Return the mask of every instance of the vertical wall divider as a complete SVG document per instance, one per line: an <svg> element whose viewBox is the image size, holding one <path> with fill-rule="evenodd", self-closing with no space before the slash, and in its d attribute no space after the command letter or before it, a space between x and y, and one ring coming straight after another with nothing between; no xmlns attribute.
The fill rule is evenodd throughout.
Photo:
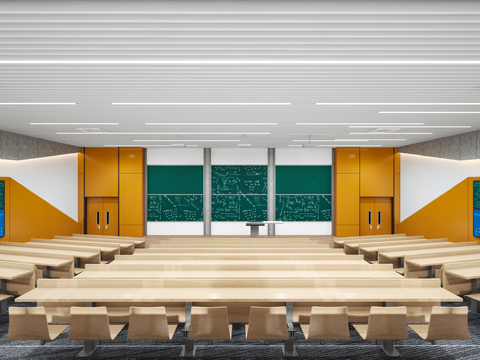
<svg viewBox="0 0 480 360"><path fill-rule="evenodd" d="M211 235L211 186L212 188L211 180L211 148L204 148L204 153L203 176L203 213L204 231L204 235Z"/></svg>
<svg viewBox="0 0 480 360"><path fill-rule="evenodd" d="M268 184L267 197L267 207L268 211L267 218L268 221L276 221L276 205L275 198L276 194L275 185L275 148L268 148L268 155L267 180ZM268 224L268 235L275 235L275 224Z"/></svg>

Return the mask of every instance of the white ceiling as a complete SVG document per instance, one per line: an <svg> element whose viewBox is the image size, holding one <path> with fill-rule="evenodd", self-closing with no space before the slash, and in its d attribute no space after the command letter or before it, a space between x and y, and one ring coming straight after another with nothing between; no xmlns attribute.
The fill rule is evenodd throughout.
<svg viewBox="0 0 480 360"><path fill-rule="evenodd" d="M78 146L124 146L168 145L176 140L201 147L236 147L239 141L250 143L255 147L285 147L305 143L310 135L313 143L329 146L401 146L480 129L480 1L267 1L76 1L0 1L0 130L8 131ZM388 134L351 134L367 131L392 123L421 123L425 126L464 125L468 128L400 128ZM43 123L119 123L114 125L29 125ZM84 134L76 128L101 128L109 133ZM372 123L373 128L352 128L337 123ZM119 102L158 103L154 105L111 105ZM195 125L190 123L236 123L241 125ZM76 103L72 105L26 105L32 103ZM200 142L191 140L233 140L237 142ZM314 122L336 125L294 125ZM244 123L278 123L274 125L253 125ZM168 140L163 142L144 142L135 140ZM235 133L231 134L185 134L181 133ZM145 125L154 122L174 125ZM407 113L388 114L380 111Z"/></svg>

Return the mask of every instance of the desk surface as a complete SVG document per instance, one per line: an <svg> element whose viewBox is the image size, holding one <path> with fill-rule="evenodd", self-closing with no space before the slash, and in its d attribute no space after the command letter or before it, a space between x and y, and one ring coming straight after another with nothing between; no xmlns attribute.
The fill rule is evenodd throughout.
<svg viewBox="0 0 480 360"><path fill-rule="evenodd" d="M300 260L302 261L294 260L255 260L154 260L140 259L136 260L132 255L131 259L114 260L111 264L135 264L152 265L156 264L167 265L206 265L204 266L213 265L235 265L239 266L244 265L283 265L288 271L288 266L305 265L328 264L340 265L343 264L369 264L364 260L349 260L347 255L344 260Z"/></svg>
<svg viewBox="0 0 480 360"><path fill-rule="evenodd" d="M410 263L417 266L425 266L442 265L446 263L455 262L474 260L480 260L480 253L472 253L474 254L454 255L447 255L414 259L410 260L406 259L405 262Z"/></svg>
<svg viewBox="0 0 480 360"><path fill-rule="evenodd" d="M480 266L478 265L476 266L469 267L457 269L447 270L445 270L446 273L452 275L468 280L476 279L480 278Z"/></svg>
<svg viewBox="0 0 480 360"><path fill-rule="evenodd" d="M35 244L35 246L43 247L44 246L53 246L58 247L58 249L67 249L74 247L81 247L88 248L92 250L99 250L103 252L114 252L119 250L119 246L107 246L103 245L85 244L68 244L68 240L63 243L52 242L51 240L45 240L43 241L33 241L29 243L34 244Z"/></svg>
<svg viewBox="0 0 480 360"><path fill-rule="evenodd" d="M426 255L434 253L442 254L443 253L450 253L454 251L460 251L471 250L475 249L474 251L480 249L480 246L471 245L469 246L451 246L436 248L421 249L409 250L399 250L382 252L381 250L379 253L379 257L382 256L388 258L395 258L404 257L410 255Z"/></svg>
<svg viewBox="0 0 480 360"><path fill-rule="evenodd" d="M417 243L411 242L413 243L406 243L394 245L384 245L386 244L379 245L375 245L371 244L363 246L359 246L359 249L365 252L374 252L378 251L382 252L382 249L384 252L388 251L392 251L401 250L405 247L413 247L421 249L424 248L435 248L448 247L455 243L453 243L446 241L440 241L432 240L428 242L427 241Z"/></svg>
<svg viewBox="0 0 480 360"><path fill-rule="evenodd" d="M51 258L47 256L36 256L22 255L4 254L0 253L0 260L5 261L21 262L28 263L41 266L47 266L56 267L65 265L73 263L73 255L71 259L65 259Z"/></svg>
<svg viewBox="0 0 480 360"><path fill-rule="evenodd" d="M423 302L446 301L461 302L463 299L440 287L411 288L407 287L347 288L336 287L282 288L229 288L225 287L219 288L107 288L46 288L39 287L17 298L15 302L155 302L159 301L170 302L240 302L244 301L253 302L310 302L315 301L324 302L358 302L373 301L396 302Z"/></svg>
<svg viewBox="0 0 480 360"><path fill-rule="evenodd" d="M403 276L392 270L381 270L373 271L351 270L307 271L298 270L284 271L211 271L150 271L146 270L138 271L133 270L97 271L87 270L76 276L76 278L83 278L120 279L124 278L128 279L140 279L155 278L159 279L163 278L168 279L229 279L233 278L244 279L254 279L258 278L267 279L272 278L291 279L344 278L393 278L397 279Z"/></svg>
<svg viewBox="0 0 480 360"><path fill-rule="evenodd" d="M2 253L2 249L9 249L15 251L23 251L27 253L33 253L41 255L46 255L50 254L71 256L79 258L86 258L86 259L95 257L99 256L99 252L89 251L69 250L44 248L40 248L29 246L0 246L0 253Z"/></svg>
<svg viewBox="0 0 480 360"><path fill-rule="evenodd" d="M28 270L15 268L10 268L4 265L0 265L0 279L11 280L28 275L32 274L33 272L33 268L32 270Z"/></svg>

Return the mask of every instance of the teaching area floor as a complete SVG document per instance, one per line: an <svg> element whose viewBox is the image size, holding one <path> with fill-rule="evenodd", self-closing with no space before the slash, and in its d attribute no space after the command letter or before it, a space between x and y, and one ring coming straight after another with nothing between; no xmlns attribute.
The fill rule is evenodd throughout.
<svg viewBox="0 0 480 360"><path fill-rule="evenodd" d="M470 336L470 340L450 341L437 341L436 346L422 340L409 329L409 340L401 341L395 341L395 347L401 354L403 359L433 359L438 360L457 359L480 360L480 315L469 313L468 319ZM23 359L47 360L74 359L83 347L82 341L68 341L68 329L55 340L42 346L39 341L7 341L8 325L8 314L2 314L0 318L0 359L4 360ZM327 341L324 346L318 342L305 340L300 328L296 323L297 333L295 339L295 343L299 357L295 359L353 359L370 360L389 359L374 341L364 341L350 325L350 333L351 339L347 341ZM200 359L282 359L282 342L271 341L268 345L261 341L245 341L244 324L234 323L232 341L214 341L211 345L206 342L200 341L194 342L198 346L195 358ZM127 341L128 326L124 329L114 341L103 341L91 359L117 359L121 360L134 359L178 359L184 341L179 330L183 324L179 324L177 331L172 340L168 342L160 342L156 345L149 341ZM466 298L463 303L454 304L442 302L442 306L470 306L470 301ZM36 304L16 303L9 299L9 306L34 306ZM317 238L320 242L330 243L332 237L322 237ZM149 242L161 241L161 237L148 237Z"/></svg>

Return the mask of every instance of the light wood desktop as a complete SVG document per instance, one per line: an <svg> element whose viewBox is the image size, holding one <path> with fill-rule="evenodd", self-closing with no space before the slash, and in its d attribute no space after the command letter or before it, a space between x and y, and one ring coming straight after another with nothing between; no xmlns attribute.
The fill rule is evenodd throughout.
<svg viewBox="0 0 480 360"><path fill-rule="evenodd" d="M135 245L136 248L144 248L146 244L146 238L142 237L139 238L135 237L110 236L104 235L79 234L74 234L73 233L72 238L91 238L98 239L101 241L111 241L109 240L118 241L133 241Z"/></svg>
<svg viewBox="0 0 480 360"><path fill-rule="evenodd" d="M406 237L406 234L390 234L386 235L381 235L361 236L341 237L333 239L333 247L336 248L343 248L344 246L344 242L350 240L364 240L382 238L386 238L390 239L391 238Z"/></svg>
<svg viewBox="0 0 480 360"><path fill-rule="evenodd" d="M348 255L335 253L333 254L297 253L292 254L286 253L265 253L259 254L241 253L237 254L221 253L200 253L196 254L182 253L159 254L155 253L136 253L132 255L117 255L114 259L126 259L126 257L130 257L131 259L146 260L160 260L171 261L176 260L183 261L204 260L208 261L221 260L239 261L246 260L268 261L269 260L282 260L286 261L290 260L294 261L315 260L363 260L363 255Z"/></svg>
<svg viewBox="0 0 480 360"><path fill-rule="evenodd" d="M101 252L101 260L113 260L115 255L120 255L120 246L115 244L103 243L87 242L66 240L50 239L38 239L32 238L30 243L45 247L49 246L53 246L62 249L66 249L74 247L79 247L83 248L88 251L97 251L97 250Z"/></svg>
<svg viewBox="0 0 480 360"><path fill-rule="evenodd" d="M446 246L450 246L448 244L455 244L447 241L449 240L445 238L443 239L422 239L405 242L401 241L397 241L389 243L360 244L358 249L358 253L364 255L367 261L371 261L378 260L378 252L384 252L408 249L415 249L432 248Z"/></svg>
<svg viewBox="0 0 480 360"><path fill-rule="evenodd" d="M7 252L0 252L0 261L16 262L32 264L38 267L42 267L43 269L42 273L44 278L54 277L65 278L73 278L74 274L74 260L73 256L59 255L51 254L47 255L43 255L36 253L31 253L27 251L21 251L19 252L13 251Z"/></svg>
<svg viewBox="0 0 480 360"><path fill-rule="evenodd" d="M239 253L243 253L247 252L251 254L272 253L314 253L318 254L325 253L331 253L344 254L343 249L317 248L306 248L302 247L292 248L275 247L253 248L244 247L232 248L225 248L221 247L213 248L193 247L175 248L162 248L150 247L145 249L137 249L134 253L162 253L166 254L171 253L228 253L232 254Z"/></svg>
<svg viewBox="0 0 480 360"><path fill-rule="evenodd" d="M59 236L55 236L54 239L61 240L70 241L68 240L75 241L87 241L95 243L102 243L102 244L106 243L114 245L118 245L120 248L120 253L126 255L133 254L135 249L135 245L133 241L127 240L118 240L104 239L84 237L75 237Z"/></svg>
<svg viewBox="0 0 480 360"><path fill-rule="evenodd" d="M368 239L348 240L344 241L344 250L346 254L358 254L358 246L362 245L382 243L384 244L389 241L396 242L401 240L404 241L424 239L424 236L409 236L407 237L385 238L376 238Z"/></svg>
<svg viewBox="0 0 480 360"><path fill-rule="evenodd" d="M409 256L405 258L405 277L413 278L432 277L436 276L436 270L441 268L442 265L449 263L469 261L476 260L480 260L480 251L467 251L467 250L460 253L456 253L438 254L434 253L427 255L423 255ZM439 274L440 278L441 274Z"/></svg>

